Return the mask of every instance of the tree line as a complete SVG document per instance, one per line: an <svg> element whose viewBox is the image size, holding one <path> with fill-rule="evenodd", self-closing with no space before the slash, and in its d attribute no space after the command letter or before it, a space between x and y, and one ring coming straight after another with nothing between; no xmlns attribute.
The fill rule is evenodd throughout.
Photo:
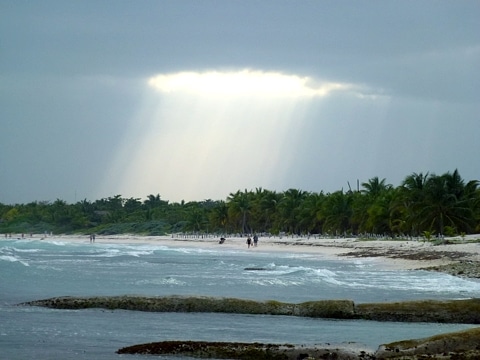
<svg viewBox="0 0 480 360"><path fill-rule="evenodd" d="M480 189L478 180L465 181L456 170L441 175L418 173L409 174L399 186L395 187L376 177L368 180L356 189L340 190L330 193L318 193L292 189L280 192L259 188L252 190L240 190L229 194L226 200L210 200L174 203L161 199L161 195L150 195L144 200L137 198L124 198L120 195L93 201L84 200L71 204L59 199L53 202L35 202L14 205L0 204L0 233L87 233L108 234L131 233L150 235L162 235L172 233L215 234L279 233L303 235L308 234L320 234L332 236L375 234L386 236L420 236L427 233L450 236L480 232Z"/></svg>

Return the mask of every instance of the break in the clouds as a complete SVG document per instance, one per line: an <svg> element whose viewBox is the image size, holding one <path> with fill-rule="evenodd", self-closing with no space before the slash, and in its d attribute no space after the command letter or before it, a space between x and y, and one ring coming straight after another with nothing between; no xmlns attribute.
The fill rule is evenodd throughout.
<svg viewBox="0 0 480 360"><path fill-rule="evenodd" d="M159 91L167 93L178 93L214 96L220 98L226 96L244 96L264 98L285 97L283 98L321 97L326 96L335 91L353 89L352 84L323 81L316 81L310 77L264 71L244 69L237 71L216 71L196 72L188 71L169 74L160 74L152 77L148 80L148 84Z"/></svg>
<svg viewBox="0 0 480 360"><path fill-rule="evenodd" d="M324 101L335 94L348 93L356 87L351 84L322 81L306 76L248 69L250 70L227 71L183 72L155 75L147 79L148 103L131 122L130 136L126 137L105 180L105 191L118 178L116 192L123 193L127 188L137 193L154 193L160 188L164 197L173 201L209 198L220 199L239 188L278 187L289 175L289 170L298 159L295 154L297 149L305 138L304 127L312 103ZM136 144L134 149L128 144Z"/></svg>

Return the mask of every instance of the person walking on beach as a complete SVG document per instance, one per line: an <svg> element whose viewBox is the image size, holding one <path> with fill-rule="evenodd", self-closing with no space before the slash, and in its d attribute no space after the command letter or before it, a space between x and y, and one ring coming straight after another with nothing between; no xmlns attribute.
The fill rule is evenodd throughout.
<svg viewBox="0 0 480 360"><path fill-rule="evenodd" d="M246 244L247 242L247 246L249 249L252 243L252 241L249 235L247 238Z"/></svg>
<svg viewBox="0 0 480 360"><path fill-rule="evenodd" d="M258 237L256 233L253 238L253 241L254 247L257 247L258 243Z"/></svg>

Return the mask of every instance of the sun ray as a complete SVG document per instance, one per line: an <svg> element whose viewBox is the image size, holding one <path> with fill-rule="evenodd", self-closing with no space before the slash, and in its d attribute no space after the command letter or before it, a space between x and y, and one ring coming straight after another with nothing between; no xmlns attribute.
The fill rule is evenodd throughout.
<svg viewBox="0 0 480 360"><path fill-rule="evenodd" d="M296 160L292 154L301 138L304 115L313 99L323 98L336 91L350 91L354 87L348 84L317 82L310 78L271 72L242 70L237 72L185 72L157 75L147 79L148 99L136 118L132 120L131 138L123 146L124 150L110 170L108 184L116 178L117 193L125 193L124 188L140 196L159 193L165 198L172 201L189 200L201 200L205 198L223 199L233 190L260 187L269 188L289 171L290 165Z"/></svg>

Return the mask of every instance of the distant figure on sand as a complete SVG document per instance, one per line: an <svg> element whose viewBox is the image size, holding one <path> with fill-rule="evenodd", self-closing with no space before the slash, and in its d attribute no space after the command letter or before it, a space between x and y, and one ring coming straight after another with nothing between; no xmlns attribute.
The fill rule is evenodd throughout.
<svg viewBox="0 0 480 360"><path fill-rule="evenodd" d="M226 239L223 237L221 237L219 243L219 244L223 244L224 243Z"/></svg>
<svg viewBox="0 0 480 360"><path fill-rule="evenodd" d="M246 242L249 249L251 245L252 243L252 241L249 235Z"/></svg>
<svg viewBox="0 0 480 360"><path fill-rule="evenodd" d="M257 247L258 243L258 236L255 234L253 238L253 242L255 247Z"/></svg>
<svg viewBox="0 0 480 360"><path fill-rule="evenodd" d="M94 243L95 241L95 234L91 234L90 237L90 243Z"/></svg>

